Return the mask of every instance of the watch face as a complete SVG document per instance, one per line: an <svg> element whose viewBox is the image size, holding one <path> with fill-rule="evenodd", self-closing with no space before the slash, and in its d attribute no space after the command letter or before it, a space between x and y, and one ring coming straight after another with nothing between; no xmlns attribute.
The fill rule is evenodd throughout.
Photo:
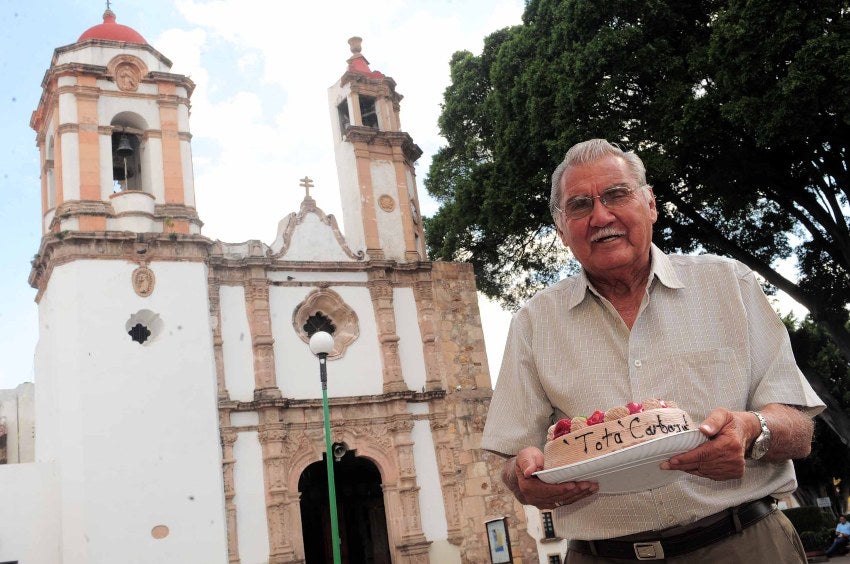
<svg viewBox="0 0 850 564"><path fill-rule="evenodd" d="M764 436L762 435L754 442L751 455L753 459L759 459L765 455L769 447L768 441L764 440Z"/></svg>

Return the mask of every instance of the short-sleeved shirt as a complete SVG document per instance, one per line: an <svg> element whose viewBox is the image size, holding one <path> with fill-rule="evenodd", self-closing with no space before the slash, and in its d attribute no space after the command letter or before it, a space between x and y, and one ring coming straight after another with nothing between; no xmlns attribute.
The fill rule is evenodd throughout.
<svg viewBox="0 0 850 564"><path fill-rule="evenodd" d="M482 448L510 456L528 446L543 447L550 422L649 398L673 400L699 423L717 406L734 411L758 410L771 402L799 406L812 417L824 407L795 363L786 329L765 296L752 270L737 261L712 255L690 256L666 255L653 244L647 289L631 331L611 304L592 287L583 271L536 294L512 319L501 369L485 425ZM597 494L554 511L555 526L572 539L601 539L687 524L732 506L773 494L779 496L797 488L792 462L775 463L747 460L743 479L717 481L686 474L673 483L646 491L623 494Z"/></svg>
<svg viewBox="0 0 850 564"><path fill-rule="evenodd" d="M841 523L839 522L836 527L836 529L835 529L837 533L842 533L846 535L850 535L850 522Z"/></svg>

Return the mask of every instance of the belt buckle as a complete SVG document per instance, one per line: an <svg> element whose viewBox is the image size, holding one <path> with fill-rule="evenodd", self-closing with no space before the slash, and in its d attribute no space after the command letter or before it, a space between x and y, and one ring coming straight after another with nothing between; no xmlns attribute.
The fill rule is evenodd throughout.
<svg viewBox="0 0 850 564"><path fill-rule="evenodd" d="M651 542L639 542L633 543L633 547L637 560L664 560L664 552L663 547L660 541L653 541Z"/></svg>

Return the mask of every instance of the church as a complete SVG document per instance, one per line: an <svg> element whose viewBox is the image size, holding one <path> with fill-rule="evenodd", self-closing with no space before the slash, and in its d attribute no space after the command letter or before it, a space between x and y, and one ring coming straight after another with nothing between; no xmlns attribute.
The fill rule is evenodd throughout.
<svg viewBox="0 0 850 564"><path fill-rule="evenodd" d="M274 242L225 243L205 237L195 205L190 124L191 78L170 72L171 62L107 9L102 23L85 30L75 43L56 48L44 77L41 98L31 118L41 162L42 239L29 276L39 308L39 339L35 355L34 462L0 466L3 509L0 513L0 561L32 564L195 564L324 563L332 553L323 410L318 361L307 344L317 330L332 334L333 348L327 358L329 413L342 560L349 563L559 562L562 544L540 512L522 507L500 482L501 460L480 451L479 444L492 391L471 264L427 260L414 165L422 152L401 124L401 97L392 78L371 69L355 36L340 58L341 75L326 92L332 127L328 137L336 159L345 231L310 196L311 179L300 179L305 195L299 209L281 219Z"/></svg>

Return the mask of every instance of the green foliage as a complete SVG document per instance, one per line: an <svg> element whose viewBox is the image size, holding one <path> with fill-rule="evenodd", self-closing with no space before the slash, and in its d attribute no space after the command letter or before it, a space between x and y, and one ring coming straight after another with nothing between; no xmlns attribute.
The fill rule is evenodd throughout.
<svg viewBox="0 0 850 564"><path fill-rule="evenodd" d="M710 251L738 258L807 307L818 322L824 324L845 356L850 359L847 304L850 300L850 232L847 222L850 187L850 53L850 11L847 0L775 3L764 0L529 0L521 24L487 36L481 56L459 51L451 60L451 83L445 93L440 129L449 143L435 155L425 185L442 206L426 223L431 257L473 262L482 291L512 306L520 303L540 287L563 275L565 257L554 242L552 221L548 212L549 176L572 143L601 136L638 152L644 160L662 212L654 241L667 251ZM801 268L797 284L787 279L770 265L795 256ZM806 243L792 249L791 235Z"/></svg>
<svg viewBox="0 0 850 564"><path fill-rule="evenodd" d="M796 531L801 535L806 532L814 532L818 535L825 528L831 530L835 528L835 519L831 512L812 506L805 506L783 510L784 513L794 526Z"/></svg>

